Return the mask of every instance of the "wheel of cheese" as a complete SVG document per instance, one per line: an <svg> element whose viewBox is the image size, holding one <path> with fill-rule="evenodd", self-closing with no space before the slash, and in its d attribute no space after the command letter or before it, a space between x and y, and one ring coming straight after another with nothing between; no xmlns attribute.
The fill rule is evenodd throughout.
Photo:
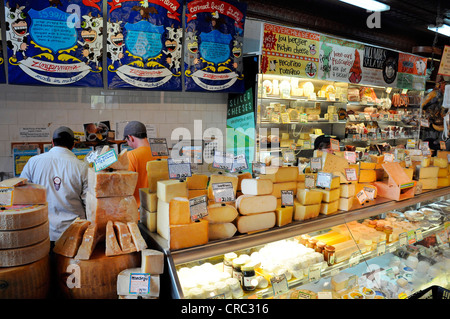
<svg viewBox="0 0 450 319"><path fill-rule="evenodd" d="M117 276L123 270L130 268L141 267L141 253L137 252L109 257L105 256L105 245L98 243L89 260L79 260L55 254L56 274L59 288L65 299L117 299ZM76 287L79 283L79 288Z"/></svg>
<svg viewBox="0 0 450 319"><path fill-rule="evenodd" d="M13 230L24 229L36 226L42 224L48 220L48 208L47 204L43 205L15 205L5 210L0 211L0 230Z"/></svg>
<svg viewBox="0 0 450 319"><path fill-rule="evenodd" d="M30 264L13 267L0 268L0 299L43 299L47 297L49 291L50 275L50 267L49 254L44 257Z"/></svg>
<svg viewBox="0 0 450 319"><path fill-rule="evenodd" d="M35 244L44 240L49 236L49 222L47 221L42 224L37 226L26 229L16 230L0 230L0 249L9 249L14 248L23 247Z"/></svg>
<svg viewBox="0 0 450 319"><path fill-rule="evenodd" d="M40 242L36 244L24 247L0 250L0 267L11 267L28 264L36 261L43 258L49 254L50 248L50 240L47 235L47 238Z"/></svg>

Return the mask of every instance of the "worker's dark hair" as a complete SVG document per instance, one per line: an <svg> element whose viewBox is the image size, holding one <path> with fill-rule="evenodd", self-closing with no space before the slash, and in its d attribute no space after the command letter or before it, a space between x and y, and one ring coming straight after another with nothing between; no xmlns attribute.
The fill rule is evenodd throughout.
<svg viewBox="0 0 450 319"><path fill-rule="evenodd" d="M55 146L65 147L69 149L72 149L74 145L74 139L72 135L70 133L66 132L60 132L58 135L58 137L54 137L53 140L54 147Z"/></svg>

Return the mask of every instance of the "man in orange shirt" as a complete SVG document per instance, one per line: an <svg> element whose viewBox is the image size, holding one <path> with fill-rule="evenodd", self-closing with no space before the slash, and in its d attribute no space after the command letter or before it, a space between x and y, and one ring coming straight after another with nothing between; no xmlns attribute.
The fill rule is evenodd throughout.
<svg viewBox="0 0 450 319"><path fill-rule="evenodd" d="M124 127L124 139L133 150L127 152L129 161L129 166L128 170L133 171L138 173L138 179L134 195L139 208L140 205L139 188L148 188L147 169L146 171L147 162L156 159L152 155L150 145L147 136L147 131L145 126L143 123L136 121L131 121Z"/></svg>

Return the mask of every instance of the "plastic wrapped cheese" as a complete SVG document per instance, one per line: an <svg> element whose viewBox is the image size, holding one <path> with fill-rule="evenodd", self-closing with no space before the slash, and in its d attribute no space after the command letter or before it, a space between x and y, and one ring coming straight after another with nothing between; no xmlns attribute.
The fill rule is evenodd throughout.
<svg viewBox="0 0 450 319"><path fill-rule="evenodd" d="M129 171L122 170L114 171L106 171L106 170L97 172L92 168L88 168L88 191L96 197L104 197L125 196L129 196L134 194L136 185L137 183L138 173Z"/></svg>

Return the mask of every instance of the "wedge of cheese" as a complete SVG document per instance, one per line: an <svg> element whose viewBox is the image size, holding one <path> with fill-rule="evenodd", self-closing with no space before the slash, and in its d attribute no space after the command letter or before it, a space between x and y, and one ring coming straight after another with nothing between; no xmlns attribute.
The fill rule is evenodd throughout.
<svg viewBox="0 0 450 319"><path fill-rule="evenodd" d="M47 204L46 193L46 189L43 185L28 183L23 185L14 187L13 196L13 205L24 205L43 204Z"/></svg>
<svg viewBox="0 0 450 319"><path fill-rule="evenodd" d="M355 189L356 194L360 192L360 191L364 189L364 190L369 189L373 190L374 196L374 198L376 198L378 194L378 190L376 186L375 186L370 183L357 183L356 186L356 191Z"/></svg>
<svg viewBox="0 0 450 319"><path fill-rule="evenodd" d="M69 226L55 242L55 245L52 252L68 257L74 257L78 250L83 238L83 235L90 223L88 220L77 218L72 222Z"/></svg>
<svg viewBox="0 0 450 319"><path fill-rule="evenodd" d="M413 179L414 173L414 168L403 168L404 171L411 180Z"/></svg>
<svg viewBox="0 0 450 319"><path fill-rule="evenodd" d="M229 222L224 222L226 223L216 223L212 224L210 223L208 227L209 227L208 232L209 241L225 239L233 237L237 231L236 227L233 223Z"/></svg>
<svg viewBox="0 0 450 319"><path fill-rule="evenodd" d="M383 163L384 161L384 155L375 155L371 154L370 156L369 154L371 161L372 162L379 164Z"/></svg>
<svg viewBox="0 0 450 319"><path fill-rule="evenodd" d="M272 195L263 195L259 196L249 195L242 195L237 198L236 202L236 206L235 206L240 214L245 215L257 214L267 212L274 212L277 206L277 198Z"/></svg>
<svg viewBox="0 0 450 319"><path fill-rule="evenodd" d="M156 232L156 223L157 211L153 212L149 212L149 211L142 207L139 208L140 214L140 222L144 225L145 225L147 229L151 232Z"/></svg>
<svg viewBox="0 0 450 319"><path fill-rule="evenodd" d="M263 213L248 215L247 216L239 215L236 220L236 226L239 233L247 233L265 230L274 227L276 222L276 216L275 212L267 212Z"/></svg>
<svg viewBox="0 0 450 319"><path fill-rule="evenodd" d="M151 212L155 212L157 208L157 196L156 192L152 192L151 193L150 188L140 188L139 191L140 205L148 211Z"/></svg>
<svg viewBox="0 0 450 319"><path fill-rule="evenodd" d="M318 190L308 189L302 189L298 188L297 191L296 197L299 202L303 205L320 204L322 201L324 194L324 193Z"/></svg>
<svg viewBox="0 0 450 319"><path fill-rule="evenodd" d="M169 221L170 225L172 225L187 224L191 222L190 209L189 201L187 197L175 197L170 201L169 206Z"/></svg>
<svg viewBox="0 0 450 319"><path fill-rule="evenodd" d="M156 275L163 274L164 270L164 255L165 254L160 251L152 249L143 249L141 252L141 270L143 273L147 273L152 275Z"/></svg>
<svg viewBox="0 0 450 319"><path fill-rule="evenodd" d="M196 246L206 244L208 241L208 227L209 223L205 220L201 219L199 220L188 224L178 225L170 225L170 230L169 241L170 249L173 250Z"/></svg>
<svg viewBox="0 0 450 319"><path fill-rule="evenodd" d="M274 172L270 174L261 174L258 178L265 179L269 179L274 183L296 182L297 181L298 171L298 167L292 166L282 166L284 167L280 167L274 168L275 172Z"/></svg>
<svg viewBox="0 0 450 319"><path fill-rule="evenodd" d="M188 189L188 199L189 199L202 196L207 196L208 194L208 193L207 189L191 190Z"/></svg>
<svg viewBox="0 0 450 319"><path fill-rule="evenodd" d="M322 171L325 172L332 173L339 172L345 175L345 168L349 168L348 160L344 158L327 152L323 152L322 155Z"/></svg>
<svg viewBox="0 0 450 319"><path fill-rule="evenodd" d="M118 170L128 170L129 164L128 153L127 149L123 149L118 155L118 160L112 164L108 167L109 169ZM110 147L108 146L107 146L108 148ZM107 151L110 149L106 150Z"/></svg>
<svg viewBox="0 0 450 319"><path fill-rule="evenodd" d="M438 177L435 177L431 178L421 178L418 180L422 185L422 189L426 190L427 189L437 189L438 187Z"/></svg>
<svg viewBox="0 0 450 319"><path fill-rule="evenodd" d="M104 197L127 196L133 195L136 187L138 177L138 173L125 170L113 171L106 171L106 170L97 172L92 168L88 168L88 191L96 197Z"/></svg>
<svg viewBox="0 0 450 319"><path fill-rule="evenodd" d="M299 201L294 201L294 214L293 219L296 221L301 221L317 217L319 215L320 211L321 204L303 205L298 202Z"/></svg>
<svg viewBox="0 0 450 319"><path fill-rule="evenodd" d="M294 192L295 195L297 188L297 182L283 182L281 183L273 183L273 190L271 194L277 198L281 198L282 194L281 190L289 190Z"/></svg>
<svg viewBox="0 0 450 319"><path fill-rule="evenodd" d="M89 260L89 259L97 244L101 238L100 234L99 236L97 225L94 223L90 223L92 224L89 224L83 235L82 241L74 258L76 259L83 260Z"/></svg>
<svg viewBox="0 0 450 319"><path fill-rule="evenodd" d="M147 245L144 239L141 234L138 226L137 223L133 222L128 222L127 225L129 231L134 245L135 246L137 251L141 251L147 248Z"/></svg>
<svg viewBox="0 0 450 319"><path fill-rule="evenodd" d="M360 183L364 183L375 182L377 179L376 171L373 169L362 169L359 171L359 175L358 182Z"/></svg>
<svg viewBox="0 0 450 319"><path fill-rule="evenodd" d="M234 206L222 203L216 203L207 206L208 215L203 218L206 220L211 224L220 223L229 223L235 220L235 219L238 215L238 211L237 210Z"/></svg>
<svg viewBox="0 0 450 319"><path fill-rule="evenodd" d="M207 188L209 178L207 175L201 174L192 174L192 176L186 178L187 186L188 190L203 190Z"/></svg>
<svg viewBox="0 0 450 319"><path fill-rule="evenodd" d="M283 226L288 224L292 222L294 210L294 206L280 206L275 209L276 216L276 226Z"/></svg>
<svg viewBox="0 0 450 319"><path fill-rule="evenodd" d="M121 249L123 253L129 253L137 251L136 247L133 242L132 239L130 232L126 224L122 222L114 221L114 228L117 234L117 238Z"/></svg>
<svg viewBox="0 0 450 319"><path fill-rule="evenodd" d="M252 179L246 178L241 181L241 188L242 194L247 195L268 195L272 193L273 191L273 183L271 180L265 179Z"/></svg>
<svg viewBox="0 0 450 319"><path fill-rule="evenodd" d="M157 190L157 182L163 180L168 180L169 178L168 166L167 159L159 159L147 162L146 168L147 170L147 174L148 186L150 190L150 192L156 192Z"/></svg>
<svg viewBox="0 0 450 319"><path fill-rule="evenodd" d="M232 184L235 196L236 196L237 189L238 183L238 177L234 175L228 174L211 174L210 179L208 187L208 198L211 200L215 200L214 196L212 184L217 183L222 183L231 182Z"/></svg>
<svg viewBox="0 0 450 319"><path fill-rule="evenodd" d="M338 209L344 211L348 211L352 209L353 203L355 199L354 197L344 198L346 197L341 197L340 199L339 197L339 202Z"/></svg>
<svg viewBox="0 0 450 319"><path fill-rule="evenodd" d="M324 189L316 188L315 191L318 191L323 193L322 202L327 203L333 202L339 199L341 190L340 188L330 189Z"/></svg>
<svg viewBox="0 0 450 319"><path fill-rule="evenodd" d="M351 197L355 196L356 192L356 185L354 184L341 184L340 187L340 197L350 198Z"/></svg>
<svg viewBox="0 0 450 319"><path fill-rule="evenodd" d="M327 203L325 202L321 204L320 214L327 215L333 214L334 213L338 211L339 203L339 197L337 200Z"/></svg>
<svg viewBox="0 0 450 319"><path fill-rule="evenodd" d="M161 180L157 182L157 198L168 203L175 197L188 197L187 185L186 181L178 180Z"/></svg>

